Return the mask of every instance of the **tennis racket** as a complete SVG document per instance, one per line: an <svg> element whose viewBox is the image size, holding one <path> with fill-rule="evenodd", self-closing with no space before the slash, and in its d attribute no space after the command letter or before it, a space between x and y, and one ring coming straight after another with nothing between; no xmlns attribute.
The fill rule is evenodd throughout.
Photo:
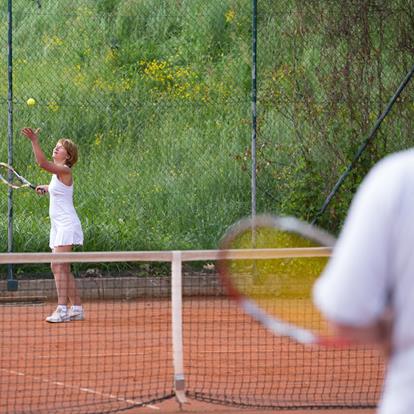
<svg viewBox="0 0 414 414"><path fill-rule="evenodd" d="M14 168L7 164L0 161L0 181L5 184L14 189L25 188L30 188L34 190L36 189L36 186L31 183L15 171Z"/></svg>
<svg viewBox="0 0 414 414"><path fill-rule="evenodd" d="M342 338L334 337L327 324L313 305L312 296L312 288L315 281L324 269L332 248L335 243L335 238L323 230L292 217L275 217L264 215L259 215L254 218L244 219L229 228L221 240L218 264L218 269L222 284L231 298L235 300L246 313L276 335L288 337L302 344L312 344L328 346L343 346L349 343Z"/></svg>

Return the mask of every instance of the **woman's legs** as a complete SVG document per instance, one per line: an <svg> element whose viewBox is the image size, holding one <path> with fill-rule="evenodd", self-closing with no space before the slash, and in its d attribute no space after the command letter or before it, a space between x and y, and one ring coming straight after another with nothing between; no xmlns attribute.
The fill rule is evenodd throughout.
<svg viewBox="0 0 414 414"><path fill-rule="evenodd" d="M58 300L58 305L67 306L69 302L73 305L77 306L81 306L81 301L78 289L77 290L75 279L71 271L70 267L70 263L53 263L52 261L51 265L52 271L54 275L57 292ZM58 246L53 249L53 253L63 253L72 251L72 246L68 245L66 246Z"/></svg>
<svg viewBox="0 0 414 414"><path fill-rule="evenodd" d="M55 281L58 300L58 305L53 314L47 317L45 321L55 323L70 321L79 320L84 320L84 315L79 293L76 284L75 279L71 271L71 267L70 263L58 263L52 261L51 266ZM69 245L64 246L59 246L52 249L52 253L64 253L71 252L73 246ZM68 304L71 302L72 306L68 311Z"/></svg>

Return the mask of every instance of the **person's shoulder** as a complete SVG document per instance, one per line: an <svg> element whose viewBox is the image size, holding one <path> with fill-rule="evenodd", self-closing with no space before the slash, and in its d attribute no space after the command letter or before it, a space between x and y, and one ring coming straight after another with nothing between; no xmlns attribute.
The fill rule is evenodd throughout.
<svg viewBox="0 0 414 414"><path fill-rule="evenodd" d="M71 167L67 166L68 165L63 165L62 174L68 175L72 175L72 171Z"/></svg>
<svg viewBox="0 0 414 414"><path fill-rule="evenodd" d="M414 188L414 149L411 149L390 154L379 161L369 172L361 184L361 192L372 198L379 197L383 199L394 200L398 199L405 190Z"/></svg>
<svg viewBox="0 0 414 414"><path fill-rule="evenodd" d="M382 165L388 168L395 168L407 166L412 166L414 158L414 148L412 149L408 149L403 151L392 153L386 156L380 161L379 160L378 165L382 166Z"/></svg>
<svg viewBox="0 0 414 414"><path fill-rule="evenodd" d="M372 169L370 173L372 175L387 175L388 177L405 175L414 177L414 149L406 150L394 153L388 155L378 162Z"/></svg>

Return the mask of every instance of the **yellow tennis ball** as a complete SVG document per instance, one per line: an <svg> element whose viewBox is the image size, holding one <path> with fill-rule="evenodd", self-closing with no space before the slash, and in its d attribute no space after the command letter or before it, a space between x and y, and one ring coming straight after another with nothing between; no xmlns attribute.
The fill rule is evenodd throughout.
<svg viewBox="0 0 414 414"><path fill-rule="evenodd" d="M27 101L27 105L30 106L34 106L36 103L35 99L31 98L30 97Z"/></svg>

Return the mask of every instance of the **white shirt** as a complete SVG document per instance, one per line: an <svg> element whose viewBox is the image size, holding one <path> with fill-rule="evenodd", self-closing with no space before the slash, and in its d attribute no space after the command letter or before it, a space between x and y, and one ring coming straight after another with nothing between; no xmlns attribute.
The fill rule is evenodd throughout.
<svg viewBox="0 0 414 414"><path fill-rule="evenodd" d="M356 195L331 259L324 273L314 286L314 301L327 319L337 322L357 326L362 326L375 322L383 313L390 299L395 313L395 322L392 341L394 354L389 364L384 393L379 412L383 414L414 414L414 150L409 150L388 156L373 168L361 185Z"/></svg>

